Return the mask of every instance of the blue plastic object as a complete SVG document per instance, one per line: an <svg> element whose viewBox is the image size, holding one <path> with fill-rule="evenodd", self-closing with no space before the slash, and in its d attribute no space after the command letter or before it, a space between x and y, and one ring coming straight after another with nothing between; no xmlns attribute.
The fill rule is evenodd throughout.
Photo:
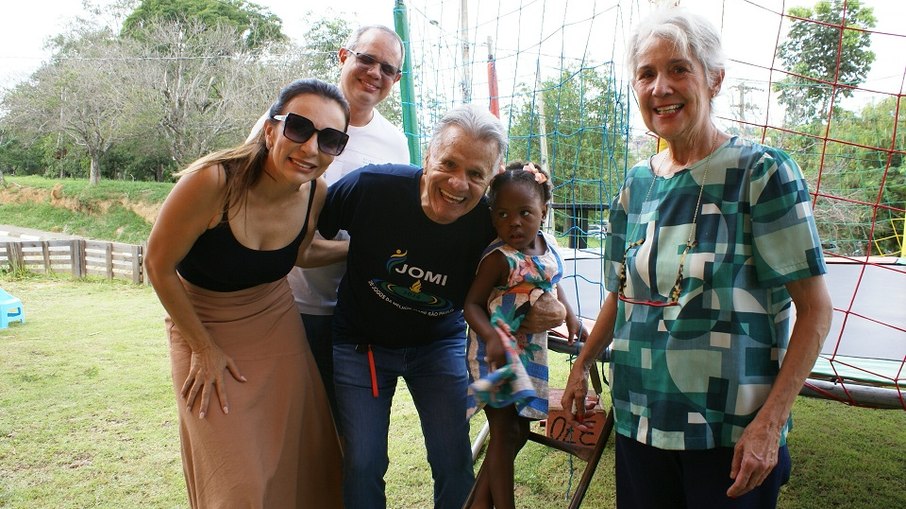
<svg viewBox="0 0 906 509"><path fill-rule="evenodd" d="M0 329L8 327L10 322L17 322L25 323L25 314L24 307L21 300L11 295L0 287Z"/></svg>

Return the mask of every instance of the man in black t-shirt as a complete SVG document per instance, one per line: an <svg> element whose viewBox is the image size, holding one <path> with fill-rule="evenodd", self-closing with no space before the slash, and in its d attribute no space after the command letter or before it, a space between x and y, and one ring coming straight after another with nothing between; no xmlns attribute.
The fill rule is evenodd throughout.
<svg viewBox="0 0 906 509"><path fill-rule="evenodd" d="M465 361L466 333L462 305L482 252L495 236L484 194L491 178L501 168L508 140L501 122L484 109L468 105L452 110L439 121L426 153L424 169L401 165L369 166L345 176L331 187L319 223L319 232L329 239L341 228L351 234L346 272L340 286L334 318L334 376L338 409L337 423L345 440L344 501L347 509L386 507L383 477L388 467L387 440L391 403L399 377L405 380L419 414L435 485L435 508L461 508L474 481L466 412L467 375Z"/></svg>

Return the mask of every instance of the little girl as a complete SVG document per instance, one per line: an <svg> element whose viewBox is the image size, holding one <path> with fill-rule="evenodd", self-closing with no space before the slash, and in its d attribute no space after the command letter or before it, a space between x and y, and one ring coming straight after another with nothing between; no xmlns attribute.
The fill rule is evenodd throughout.
<svg viewBox="0 0 906 509"><path fill-rule="evenodd" d="M498 236L485 251L464 305L464 314L470 328L467 358L470 376L470 416L483 406L491 429L485 464L476 482L472 507L511 508L515 506L513 470L514 458L528 438L530 420L547 418L548 402L547 331L519 331L520 326L528 313L538 313L547 317L556 316L559 323L566 319L570 342L580 333L581 325L557 284L562 275L562 263L554 239L540 231L551 196L552 187L547 175L532 163L516 162L507 166L506 170L493 178L488 191L492 220Z"/></svg>

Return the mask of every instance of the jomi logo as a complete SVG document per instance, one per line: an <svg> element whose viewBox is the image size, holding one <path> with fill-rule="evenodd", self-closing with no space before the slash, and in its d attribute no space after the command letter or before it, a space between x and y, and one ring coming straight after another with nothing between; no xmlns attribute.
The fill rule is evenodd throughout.
<svg viewBox="0 0 906 509"><path fill-rule="evenodd" d="M386 266L388 272L407 275L416 280L407 286L398 285L388 281L372 280L385 294L394 296L405 300L419 308L436 312L442 312L451 308L451 303L443 298L423 291L423 282L432 283L439 286L446 286L448 276L443 274L436 274L430 271L407 263L407 251L397 250L389 259Z"/></svg>
<svg viewBox="0 0 906 509"><path fill-rule="evenodd" d="M443 274L436 274L428 270L418 267L409 265L406 261L407 251L397 250L390 258L387 263L387 270L402 274L406 274L418 280L422 280L442 286L446 285L448 276Z"/></svg>

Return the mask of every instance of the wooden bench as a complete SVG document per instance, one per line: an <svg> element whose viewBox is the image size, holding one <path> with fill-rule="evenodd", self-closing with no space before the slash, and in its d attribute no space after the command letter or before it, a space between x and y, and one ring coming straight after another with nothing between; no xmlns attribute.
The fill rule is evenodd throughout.
<svg viewBox="0 0 906 509"><path fill-rule="evenodd" d="M529 435L529 440L572 455L586 462L583 472L570 500L569 509L579 509L613 429L613 409L606 411L601 407L600 401L596 403L593 415L586 418L583 424L591 429L587 431L582 431L566 425L564 414L560 401L563 393L562 389L550 388L548 397L549 405L548 419L545 424L545 435L532 431ZM565 327L551 330L548 339L548 348L554 351L576 355L583 345L579 343L568 344L565 339ZM472 446L473 460L477 458L488 437L489 430L486 422ZM596 383L597 372L594 372L592 382L597 393L601 393L600 383ZM470 506L474 499L474 486L465 505ZM483 462L475 481L485 474ZM609 359L609 350L604 352L600 360L605 361ZM587 330L591 330L593 322L584 319Z"/></svg>

